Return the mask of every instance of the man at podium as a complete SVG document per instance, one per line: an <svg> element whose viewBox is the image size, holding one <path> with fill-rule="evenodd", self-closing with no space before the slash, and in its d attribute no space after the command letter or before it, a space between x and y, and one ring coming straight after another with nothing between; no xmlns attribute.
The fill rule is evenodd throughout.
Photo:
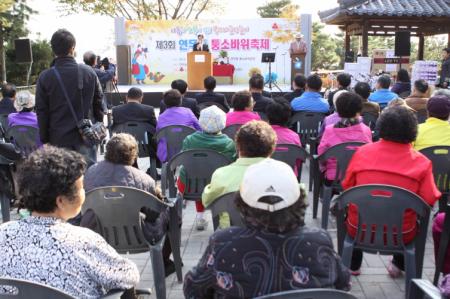
<svg viewBox="0 0 450 299"><path fill-rule="evenodd" d="M303 42L303 35L299 33L295 36L296 41L292 42L290 45L289 52L291 55L306 54L307 52L307 46L305 42L304 40Z"/></svg>
<svg viewBox="0 0 450 299"><path fill-rule="evenodd" d="M205 51L209 52L209 48L207 44L204 42L204 38L203 34L199 34L197 37L197 41L194 45L193 47L193 51Z"/></svg>

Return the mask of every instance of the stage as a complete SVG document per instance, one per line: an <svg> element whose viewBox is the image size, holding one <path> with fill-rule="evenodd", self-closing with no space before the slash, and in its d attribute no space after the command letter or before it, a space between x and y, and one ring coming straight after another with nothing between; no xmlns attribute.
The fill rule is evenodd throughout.
<svg viewBox="0 0 450 299"><path fill-rule="evenodd" d="M124 102L126 95L127 91L132 87L138 87L143 91L144 95L143 103L155 107L159 107L163 92L167 91L171 88L170 85L162 85L118 85L117 87L118 91L108 92L106 94L108 99L112 102L114 106L118 105ZM231 102L231 98L234 93L238 91L244 90L248 90L248 85L244 84L239 84L229 85L222 84L224 85L217 85L215 92L222 93L224 94L229 102ZM281 90L272 85L272 96L278 96L290 91L290 85L286 84L278 84ZM195 93L196 94L204 90L188 90L186 97L195 97ZM270 92L269 86L267 84L263 90Z"/></svg>

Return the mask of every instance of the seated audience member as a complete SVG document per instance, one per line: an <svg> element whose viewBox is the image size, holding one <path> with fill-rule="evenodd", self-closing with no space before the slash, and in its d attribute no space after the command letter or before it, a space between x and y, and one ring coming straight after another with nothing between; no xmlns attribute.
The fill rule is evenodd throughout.
<svg viewBox="0 0 450 299"><path fill-rule="evenodd" d="M436 217L433 222L432 231L433 240L434 244L434 249L435 261L437 261L438 252L440 243L441 235L444 229L445 213L439 213ZM444 265L442 269L442 271L445 275L450 274L450 247L448 247L447 250L446 256L444 261Z"/></svg>
<svg viewBox="0 0 450 299"><path fill-rule="evenodd" d="M128 91L126 98L126 103L112 108L113 127L120 124L123 124L130 121L147 123L156 128L157 122L153 106L142 104L143 96L142 90L136 87L131 87Z"/></svg>
<svg viewBox="0 0 450 299"><path fill-rule="evenodd" d="M449 98L450 98L450 89L438 89L433 92L433 96L438 96L440 95L445 96Z"/></svg>
<svg viewBox="0 0 450 299"><path fill-rule="evenodd" d="M409 95L411 92L411 80L409 76L408 71L404 69L400 69L397 74L397 78L396 83L392 86L391 91L399 95L406 93Z"/></svg>
<svg viewBox="0 0 450 299"><path fill-rule="evenodd" d="M66 223L68 219L78 214L85 199L85 193L83 187L83 176L86 166L83 157L75 152L47 145L31 154L18 169L18 191L21 207L30 211L32 215L22 220L7 222L0 226L0 248L2 255L0 262L0 277L28 280L47 285L61 290L76 298L99 298L111 289L131 289L139 283L139 271L134 263L118 254L101 236L91 230Z"/></svg>
<svg viewBox="0 0 450 299"><path fill-rule="evenodd" d="M381 114L377 124L381 141L365 145L357 149L349 165L342 185L345 190L355 186L367 184L382 184L398 186L415 193L431 206L440 198L441 194L435 184L432 171L432 164L426 157L414 150L411 144L417 137L417 120L413 112L402 106L387 108ZM406 245L415 237L416 215L411 211L406 210L403 221L403 239ZM398 277L404 268L404 258L402 254L395 254L387 269L391 277ZM357 207L352 205L348 207L347 230L352 237L356 235L358 212ZM351 267L354 275L359 275L362 261L362 251L355 249L353 253Z"/></svg>
<svg viewBox="0 0 450 299"><path fill-rule="evenodd" d="M368 143L372 142L372 134L370 128L363 123L360 118L360 113L362 109L362 101L361 97L354 93L344 91L343 93L339 94L335 102L335 107L340 119L337 123L326 126L318 148L318 153L319 155L335 145L347 142L361 142ZM332 182L335 178L337 164L336 159L330 159L320 166L321 170L325 172L325 179Z"/></svg>
<svg viewBox="0 0 450 299"><path fill-rule="evenodd" d="M190 109L181 107L181 94L178 90L172 89L163 93L163 99L165 104L167 108L163 113L159 115L158 122L156 129L156 132L158 132L165 127L172 125L182 125L191 127L197 130L201 129L197 119ZM167 152L166 143L164 137L158 142L157 152L157 156L161 162L166 162L167 158Z"/></svg>
<svg viewBox="0 0 450 299"><path fill-rule="evenodd" d="M226 116L226 127L236 124L244 124L252 120L259 120L261 119L259 115L253 111L254 102L252 96L250 92L245 90L246 91L241 91L237 92L233 95L232 100L233 112L228 112Z"/></svg>
<svg viewBox="0 0 450 299"><path fill-rule="evenodd" d="M440 146L450 146L450 125L448 120L450 113L450 98L443 96L434 96L429 99L427 103L427 109L429 118L422 124L418 125L418 134L413 146L417 150L421 150L427 147L442 145Z"/></svg>
<svg viewBox="0 0 450 299"><path fill-rule="evenodd" d="M369 101L374 102L379 104L381 108L384 108L391 101L398 98L397 94L389 90L389 89L391 82L391 78L387 75L381 75L378 79L376 85L376 91L369 96Z"/></svg>
<svg viewBox="0 0 450 299"><path fill-rule="evenodd" d="M397 98L392 100L388 103L387 107L390 108L398 106L402 106L406 108L411 111L416 112L416 111L407 105L405 100L401 98Z"/></svg>
<svg viewBox="0 0 450 299"><path fill-rule="evenodd" d="M306 87L306 91L300 97L296 98L291 102L291 106L294 111L304 111L311 112L328 113L330 108L328 102L324 99L320 93L322 85L322 79L317 75L310 75L307 79Z"/></svg>
<svg viewBox="0 0 450 299"><path fill-rule="evenodd" d="M206 208L218 198L226 193L238 191L240 185L245 171L249 166L259 162L271 156L275 148L276 142L276 135L270 125L262 121L251 121L240 128L236 136L236 147L239 158L233 163L227 166L222 167L218 169L213 173L210 184L205 187L202 196L202 203ZM225 228L230 226L229 218L227 214L220 215L219 227Z"/></svg>
<svg viewBox="0 0 450 299"><path fill-rule="evenodd" d="M213 92L216 87L216 80L213 76L209 76L204 79L204 82L205 92L201 93L199 93L195 96L198 103L198 104L207 103L215 103L219 105L224 111L224 112L228 112L230 109L229 105L224 94Z"/></svg>
<svg viewBox="0 0 450 299"><path fill-rule="evenodd" d="M325 118L322 124L321 132L323 133L324 130L327 126L336 124L336 123L340 121L341 118L338 113L335 107L336 107L336 101L338 97L342 94L349 92L345 90L338 90L340 91L335 92L332 100L333 104L332 104L334 108L334 112L331 114L325 117Z"/></svg>
<svg viewBox="0 0 450 299"><path fill-rule="evenodd" d="M236 150L233 140L226 135L220 132L225 128L226 115L221 109L216 106L211 106L204 109L200 112L199 122L202 130L194 133L186 137L183 143L182 151L193 149L210 149L222 154L229 158L233 162L236 158ZM204 217L204 207L200 199L196 203L196 209L197 213L196 222L196 230L205 230L208 224ZM181 193L184 193L185 187L185 175L182 168L180 174L180 180L178 183L178 188Z"/></svg>
<svg viewBox="0 0 450 299"><path fill-rule="evenodd" d="M199 109L197 104L197 100L195 98L191 98L185 97L185 95L188 89L188 85L187 85L186 81L179 79L178 80L174 80L171 84L171 88L177 90L181 93L182 97L182 101L181 106L187 108L191 110L198 119L199 116ZM161 100L160 105L160 114L162 114L166 109L167 108L164 102L164 100Z"/></svg>
<svg viewBox="0 0 450 299"><path fill-rule="evenodd" d="M299 188L296 176L290 167L285 163L271 159L267 159L248 167L244 174L239 192L236 194L235 203L242 217L245 227L234 227L214 232L198 265L186 274L184 282L184 294L186 298L252 298L272 293L297 289L318 288L332 288L348 290L351 286L349 270L343 266L338 254L334 251L331 237L324 229L304 227L304 218L306 206L305 190Z"/></svg>
<svg viewBox="0 0 450 299"><path fill-rule="evenodd" d="M306 78L305 76L300 74L301 75L296 75L293 82L292 83L292 87L293 91L285 94L284 97L284 98L290 102L292 102L293 99L299 97L304 93L306 84Z"/></svg>
<svg viewBox="0 0 450 299"><path fill-rule="evenodd" d="M13 103L16 95L16 89L15 85L7 83L2 85L1 90L2 95L2 99L0 102L0 115L8 115L8 114L16 112L16 110Z"/></svg>
<svg viewBox="0 0 450 299"><path fill-rule="evenodd" d="M371 88L369 84L365 82L359 82L355 85L354 90L354 92L360 96L362 97L363 103L361 114L362 115L369 113L373 115L377 118L379 117L380 111L380 107L378 103L376 103L368 101L371 92Z"/></svg>
<svg viewBox="0 0 450 299"><path fill-rule="evenodd" d="M8 127L13 127L19 125L31 126L35 128L39 128L38 127L37 117L35 112L33 112L35 104L35 96L28 91L19 91L14 101L14 106L17 112L18 113L12 113L8 115Z"/></svg>
<svg viewBox="0 0 450 299"><path fill-rule="evenodd" d="M291 108L289 102L285 99L281 97L277 97L266 107L266 114L268 118L270 124L275 132L277 136L277 144L293 144L301 146L299 135L288 127L289 119L291 115Z"/></svg>
<svg viewBox="0 0 450 299"><path fill-rule="evenodd" d="M413 89L411 95L405 99L407 105L416 111L422 111L426 110L427 102L429 98L429 91L430 89L428 83L424 80L416 80L414 83Z"/></svg>
<svg viewBox="0 0 450 299"><path fill-rule="evenodd" d="M251 93L252 97L254 101L254 105L253 110L256 112L261 113L265 113L266 106L272 101L272 99L263 95L264 81L264 80L263 76L259 74L254 74L249 80L249 89Z"/></svg>
<svg viewBox="0 0 450 299"><path fill-rule="evenodd" d="M112 136L106 145L105 159L95 164L88 169L84 178L84 184L86 193L96 188L111 186L119 186L132 187L152 194L162 200L161 190L157 188L154 180L144 172L132 166L135 162L138 156L138 144L133 136L125 133L120 133ZM145 225L142 229L146 232L151 231L150 233L154 243L158 242L167 230L169 216L167 212L160 215L163 217L158 217L159 215L149 209L144 209L145 219ZM163 257L167 276L175 271L174 263L169 259L171 252L170 244L167 237L163 250ZM80 226L86 226L94 230L96 229L95 224L86 223L90 217L84 215Z"/></svg>
<svg viewBox="0 0 450 299"><path fill-rule="evenodd" d="M351 80L351 75L347 73L340 73L337 77L336 79L338 84L338 89L335 91L329 93L328 98L328 102L330 106L331 111L335 110L334 101L334 94L340 91L350 91L350 86L352 79Z"/></svg>

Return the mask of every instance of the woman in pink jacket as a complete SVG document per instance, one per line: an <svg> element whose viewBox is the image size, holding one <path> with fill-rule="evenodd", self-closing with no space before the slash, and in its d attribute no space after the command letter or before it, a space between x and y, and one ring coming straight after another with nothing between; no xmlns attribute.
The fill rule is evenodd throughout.
<svg viewBox="0 0 450 299"><path fill-rule="evenodd" d="M347 92L342 94L337 98L335 106L340 119L336 124L328 125L325 129L318 150L318 154L320 155L333 146L347 142L361 142L370 143L372 140L372 134L370 128L360 121L360 113L362 109L362 99L358 94ZM320 165L321 172L325 172L325 177L328 182L334 180L336 173L336 159L330 159Z"/></svg>
<svg viewBox="0 0 450 299"><path fill-rule="evenodd" d="M232 100L233 112L228 112L226 116L226 125L227 127L234 124L240 124L242 125L252 120L261 120L259 115L253 111L254 101L250 92L248 91L240 91L233 94Z"/></svg>

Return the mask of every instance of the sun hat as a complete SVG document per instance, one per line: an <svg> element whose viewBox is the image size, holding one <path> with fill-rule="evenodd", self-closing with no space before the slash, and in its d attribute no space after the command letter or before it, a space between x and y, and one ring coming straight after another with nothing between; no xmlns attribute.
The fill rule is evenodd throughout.
<svg viewBox="0 0 450 299"><path fill-rule="evenodd" d="M209 133L217 133L224 129L226 124L226 115L224 111L216 106L213 105L209 107L204 109L200 113L199 122L200 126L204 132Z"/></svg>
<svg viewBox="0 0 450 299"><path fill-rule="evenodd" d="M291 167L287 164L283 162L268 158L262 161L248 167L243 178L240 189L240 194L244 202L251 207L271 212L274 212L288 207L297 202L300 196L300 188L296 177ZM270 202L261 201L262 197L271 196L280 197L279 201L270 203Z"/></svg>

